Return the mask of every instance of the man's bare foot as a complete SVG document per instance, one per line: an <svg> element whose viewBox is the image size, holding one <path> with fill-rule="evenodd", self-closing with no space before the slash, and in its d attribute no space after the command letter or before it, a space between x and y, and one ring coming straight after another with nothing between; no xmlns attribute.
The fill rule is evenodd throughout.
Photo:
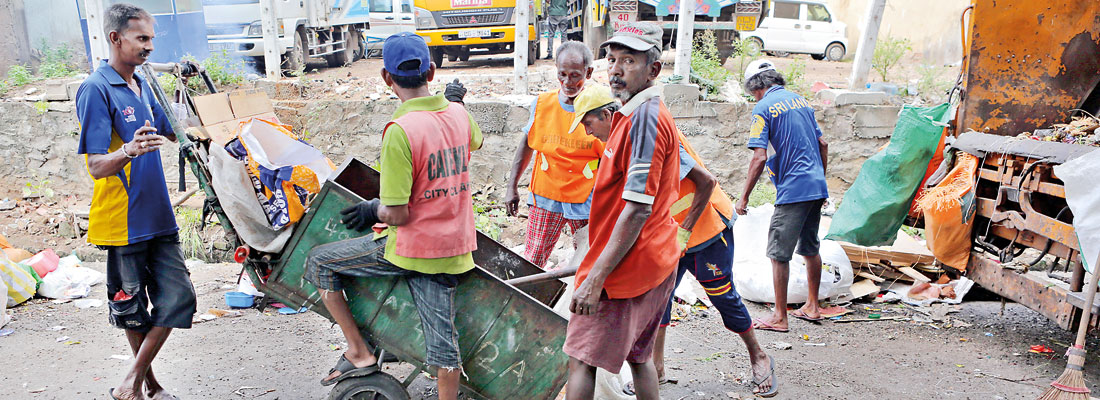
<svg viewBox="0 0 1100 400"><path fill-rule="evenodd" d="M758 395L770 393L775 381L773 367L773 361L770 356L765 356L753 361L751 368L753 377L752 381L756 385L753 389L753 394Z"/></svg>
<svg viewBox="0 0 1100 400"><path fill-rule="evenodd" d="M782 332L787 332L789 328L788 320L786 318L786 313L780 316L772 315L754 320L753 325L754 329Z"/></svg>
<svg viewBox="0 0 1100 400"><path fill-rule="evenodd" d="M180 400L176 395L171 394L163 388L159 388L155 390L147 390L146 396L151 400Z"/></svg>
<svg viewBox="0 0 1100 400"><path fill-rule="evenodd" d="M138 392L133 391L132 388L126 387L120 387L118 388L112 389L111 394L114 399L121 400L145 400L146 398Z"/></svg>
<svg viewBox="0 0 1100 400"><path fill-rule="evenodd" d="M356 369L366 367L377 364L377 358L369 352L365 352L362 354L355 354L349 351L342 355L350 362L351 362ZM332 380L340 376L342 372L338 370L334 370L323 380L327 382Z"/></svg>
<svg viewBox="0 0 1100 400"><path fill-rule="evenodd" d="M814 319L821 319L821 313L820 308L818 304L808 302L798 309L804 315L809 318Z"/></svg>

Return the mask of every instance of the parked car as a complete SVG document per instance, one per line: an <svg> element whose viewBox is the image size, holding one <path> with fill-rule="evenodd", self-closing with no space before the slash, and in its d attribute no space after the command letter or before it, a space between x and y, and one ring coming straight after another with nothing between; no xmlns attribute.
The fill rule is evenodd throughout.
<svg viewBox="0 0 1100 400"><path fill-rule="evenodd" d="M818 1L774 0L767 16L756 30L744 33L744 37L755 43L761 50L771 53L799 53L810 54L812 58L819 60L839 61L844 58L848 45L846 35L847 25L832 18L833 14L827 5Z"/></svg>

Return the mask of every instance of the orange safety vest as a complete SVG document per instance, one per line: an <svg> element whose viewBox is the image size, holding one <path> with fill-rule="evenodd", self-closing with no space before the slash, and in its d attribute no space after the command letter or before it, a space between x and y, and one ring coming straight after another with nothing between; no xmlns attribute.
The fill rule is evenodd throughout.
<svg viewBox="0 0 1100 400"><path fill-rule="evenodd" d="M528 136L527 143L530 148L536 151L530 186L530 191L535 194L553 200L568 203L584 203L588 199L595 182L595 173L605 145L598 139L586 133L583 125L579 125L573 132L567 132L574 117L574 113L565 111L559 104L558 90L540 94L536 103L533 123Z"/></svg>
<svg viewBox="0 0 1100 400"><path fill-rule="evenodd" d="M477 249L474 216L469 186L469 170L471 129L467 112L460 103L448 103L447 109L439 111L413 111L391 122L400 126L405 131L410 147L413 169L412 195L408 204L409 218L406 223L396 228L395 255L412 258L443 258L466 254Z"/></svg>
<svg viewBox="0 0 1100 400"><path fill-rule="evenodd" d="M731 199L717 184L711 195L708 205L694 226L687 245L689 250L712 239L726 229L727 225L722 218L727 221L732 219L733 211L733 205ZM690 210L696 187L693 181L686 178L680 181L679 198L671 207L670 212L677 223L682 223ZM696 164L705 169L703 162L688 143L685 136L681 132L678 137L686 152L695 160Z"/></svg>

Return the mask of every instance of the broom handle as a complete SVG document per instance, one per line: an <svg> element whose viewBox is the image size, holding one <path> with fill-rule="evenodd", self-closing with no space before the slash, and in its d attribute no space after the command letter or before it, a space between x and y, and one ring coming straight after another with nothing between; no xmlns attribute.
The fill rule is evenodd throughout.
<svg viewBox="0 0 1100 400"><path fill-rule="evenodd" d="M1091 317L1091 313L1097 289L1098 282L1100 282L1100 255L1095 263L1094 268L1086 294L1087 302L1082 312L1082 316L1079 324L1077 336L1075 342L1075 346L1083 348L1085 341L1086 335Z"/></svg>

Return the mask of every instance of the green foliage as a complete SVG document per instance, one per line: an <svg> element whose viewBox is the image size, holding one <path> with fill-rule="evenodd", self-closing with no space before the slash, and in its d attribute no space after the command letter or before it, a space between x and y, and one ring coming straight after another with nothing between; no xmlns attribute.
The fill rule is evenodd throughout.
<svg viewBox="0 0 1100 400"><path fill-rule="evenodd" d="M0 80L0 95L4 95L5 94L10 90L11 86L6 80Z"/></svg>
<svg viewBox="0 0 1100 400"><path fill-rule="evenodd" d="M916 238L924 239L925 237L924 233L924 229L916 228L909 226L903 225L901 227L901 231L910 236Z"/></svg>
<svg viewBox="0 0 1100 400"><path fill-rule="evenodd" d="M691 56L691 80L701 86L708 95L716 95L723 84L731 77L731 73L723 67L719 55L714 32L710 30L704 30L696 35Z"/></svg>
<svg viewBox="0 0 1100 400"><path fill-rule="evenodd" d="M475 216L475 226L477 230L496 240L500 239L502 228L508 221L503 207L494 200L489 199L483 195L474 195L473 209Z"/></svg>
<svg viewBox="0 0 1100 400"><path fill-rule="evenodd" d="M166 95L171 96L175 93L177 82L177 76L167 73L161 73L157 78L158 83Z"/></svg>
<svg viewBox="0 0 1100 400"><path fill-rule="evenodd" d="M11 65L8 70L6 82L14 87L26 85L33 82L34 78L30 70L26 66L20 65Z"/></svg>
<svg viewBox="0 0 1100 400"><path fill-rule="evenodd" d="M223 50L219 53L215 53L200 63L216 86L230 85L238 85L244 82L245 76L248 69L246 65L241 61L230 57L228 51ZM195 79L196 83L199 83L200 79Z"/></svg>
<svg viewBox="0 0 1100 400"><path fill-rule="evenodd" d="M22 190L24 198L43 198L48 199L53 197L54 193L53 189L49 188L50 181L47 179L42 179L42 180L27 182Z"/></svg>
<svg viewBox="0 0 1100 400"><path fill-rule="evenodd" d="M34 103L33 102L33 106L39 115L43 114L47 112L49 108L49 104L47 101L41 100Z"/></svg>
<svg viewBox="0 0 1100 400"><path fill-rule="evenodd" d="M800 58L795 58L781 73L787 83L786 88L806 98L812 98L812 94L809 90L809 86L805 79L805 74L806 64L804 60Z"/></svg>
<svg viewBox="0 0 1100 400"><path fill-rule="evenodd" d="M72 76L80 71L72 61L73 52L65 42L57 46L51 46L44 38L41 43L40 50L42 54L42 60L38 68L38 75L43 78L60 78Z"/></svg>
<svg viewBox="0 0 1100 400"><path fill-rule="evenodd" d="M875 46L872 58L872 69L879 73L883 82L889 82L888 75L893 68L897 66L906 53L912 50L911 42L907 39L888 36L878 40Z"/></svg>
<svg viewBox="0 0 1100 400"><path fill-rule="evenodd" d="M752 192L749 196L748 207L757 207L766 204L774 204L777 197L777 190L772 184L768 183L757 184Z"/></svg>
<svg viewBox="0 0 1100 400"><path fill-rule="evenodd" d="M946 91L953 86L954 82L949 76L946 76L947 68L934 65L922 64L917 67L919 78L917 84L917 89L921 97L934 103L938 103L946 100L947 95Z"/></svg>
<svg viewBox="0 0 1100 400"><path fill-rule="evenodd" d="M201 210L192 208L180 207L176 207L176 220L179 227L179 239L185 258L194 258L205 259L206 252L201 233Z"/></svg>
<svg viewBox="0 0 1100 400"><path fill-rule="evenodd" d="M744 71L751 62L761 57L762 51L753 40L745 38L743 39L734 40L732 43L734 50L733 54L735 58L737 65L736 71ZM743 79L741 74L737 74L738 79Z"/></svg>

